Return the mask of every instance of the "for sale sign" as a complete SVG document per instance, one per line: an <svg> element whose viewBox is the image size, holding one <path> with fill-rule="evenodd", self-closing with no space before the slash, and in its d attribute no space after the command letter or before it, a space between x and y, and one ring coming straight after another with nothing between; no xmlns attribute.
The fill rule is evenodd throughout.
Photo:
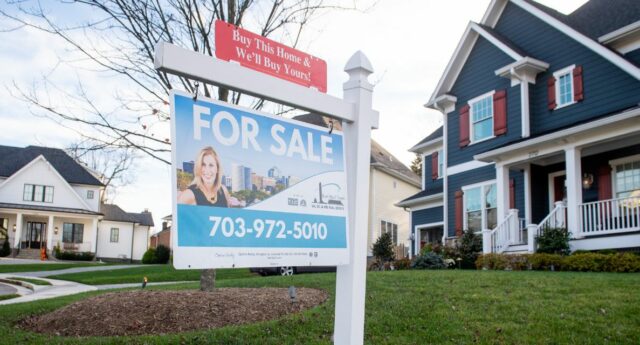
<svg viewBox="0 0 640 345"><path fill-rule="evenodd" d="M214 268L231 267L341 265L348 263L346 178L344 167L344 142L342 133L338 131L329 132L324 128L235 106L201 97L194 101L192 95L174 91L172 98L173 211L174 265L178 268Z"/></svg>
<svg viewBox="0 0 640 345"><path fill-rule="evenodd" d="M327 69L325 61L277 42L219 20L215 22L215 39L216 57L227 61L231 60L239 63L243 66L256 70L302 85L315 88L323 93L327 91Z"/></svg>

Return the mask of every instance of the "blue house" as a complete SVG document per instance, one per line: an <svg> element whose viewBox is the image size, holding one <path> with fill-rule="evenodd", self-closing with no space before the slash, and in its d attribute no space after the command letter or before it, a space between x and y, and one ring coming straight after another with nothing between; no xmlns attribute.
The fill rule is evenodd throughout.
<svg viewBox="0 0 640 345"><path fill-rule="evenodd" d="M640 248L640 3L636 0L591 0L568 16L530 0L493 0L480 23L469 24L433 93L425 106L440 111L444 116L443 126L409 149L423 156L422 191L396 204L411 211L413 254L428 242L451 242L468 229L483 235L483 252L535 252L535 239L547 228L566 227L571 235L571 250L623 249Z"/></svg>

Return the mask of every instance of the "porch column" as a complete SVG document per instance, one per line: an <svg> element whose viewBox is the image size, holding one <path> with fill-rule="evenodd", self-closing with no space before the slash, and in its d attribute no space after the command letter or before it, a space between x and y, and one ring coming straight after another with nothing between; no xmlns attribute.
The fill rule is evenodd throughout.
<svg viewBox="0 0 640 345"><path fill-rule="evenodd" d="M497 205L497 220L499 224L507 215L509 208L509 168L503 165L496 164L495 169L496 169Z"/></svg>
<svg viewBox="0 0 640 345"><path fill-rule="evenodd" d="M97 247L98 235L97 237L98 232L97 223L98 225L98 220L99 219L96 218L92 219L92 228L94 232L95 236L94 237L95 240L91 242L91 252L96 254L97 255L96 251Z"/></svg>
<svg viewBox="0 0 640 345"><path fill-rule="evenodd" d="M14 240L14 246L15 250L20 248L20 243L22 235L23 219L23 214L21 213L17 213L16 216L16 230Z"/></svg>
<svg viewBox="0 0 640 345"><path fill-rule="evenodd" d="M525 225L531 224L532 220L531 197L531 168L530 164L526 164L528 165L523 169L524 185L524 208L525 213L524 215L525 221Z"/></svg>
<svg viewBox="0 0 640 345"><path fill-rule="evenodd" d="M47 250L50 254L53 249L53 242L54 222L54 216L50 215L48 220L47 231Z"/></svg>
<svg viewBox="0 0 640 345"><path fill-rule="evenodd" d="M582 183L581 178L582 174L581 169L581 148L571 147L566 149L565 150L567 199L567 228L573 238L578 238L580 233L580 221L579 206L582 202Z"/></svg>

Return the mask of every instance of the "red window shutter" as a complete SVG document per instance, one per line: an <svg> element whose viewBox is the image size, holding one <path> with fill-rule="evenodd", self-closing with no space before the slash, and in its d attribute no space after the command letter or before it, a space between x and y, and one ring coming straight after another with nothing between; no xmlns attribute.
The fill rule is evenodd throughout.
<svg viewBox="0 0 640 345"><path fill-rule="evenodd" d="M547 83L548 91L548 109L550 110L554 110L557 106L556 102L555 83L555 77L551 76L550 76Z"/></svg>
<svg viewBox="0 0 640 345"><path fill-rule="evenodd" d="M598 181L597 179L598 187L598 200L608 200L612 198L612 188L611 171L611 167L608 165L603 165L598 170Z"/></svg>
<svg viewBox="0 0 640 345"><path fill-rule="evenodd" d="M469 119L469 109L470 109L469 105L464 105L460 110L459 122L460 130L460 138L459 147L463 147L467 146L470 142Z"/></svg>
<svg viewBox="0 0 640 345"><path fill-rule="evenodd" d="M573 71L573 75L574 101L578 102L583 100L584 96L583 95L583 85L582 66L576 66Z"/></svg>
<svg viewBox="0 0 640 345"><path fill-rule="evenodd" d="M432 179L435 180L437 179L439 175L438 168L438 151L434 151L436 152L433 152L431 157L432 161L432 165L431 163L432 169Z"/></svg>
<svg viewBox="0 0 640 345"><path fill-rule="evenodd" d="M515 179L511 178L509 182L509 207L510 209L514 209L516 208L515 201Z"/></svg>
<svg viewBox="0 0 640 345"><path fill-rule="evenodd" d="M507 123L506 90L501 90L495 92L493 96L494 116L494 135L496 136L504 134L507 132Z"/></svg>
<svg viewBox="0 0 640 345"><path fill-rule="evenodd" d="M455 192L455 232L458 237L462 236L463 232L463 192L460 190Z"/></svg>

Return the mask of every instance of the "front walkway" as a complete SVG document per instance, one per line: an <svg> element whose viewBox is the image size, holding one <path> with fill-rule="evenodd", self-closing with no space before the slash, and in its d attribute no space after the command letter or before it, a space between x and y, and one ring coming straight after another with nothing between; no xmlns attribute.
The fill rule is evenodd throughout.
<svg viewBox="0 0 640 345"><path fill-rule="evenodd" d="M48 279L41 279L50 283L52 285L44 286L29 284L28 285L34 290L21 288L19 292L22 296L6 300L0 301L0 305L20 303L52 298L76 294L79 293L98 290L96 287L67 281ZM19 277L27 277L22 274L10 273L5 274L0 274L0 278Z"/></svg>

